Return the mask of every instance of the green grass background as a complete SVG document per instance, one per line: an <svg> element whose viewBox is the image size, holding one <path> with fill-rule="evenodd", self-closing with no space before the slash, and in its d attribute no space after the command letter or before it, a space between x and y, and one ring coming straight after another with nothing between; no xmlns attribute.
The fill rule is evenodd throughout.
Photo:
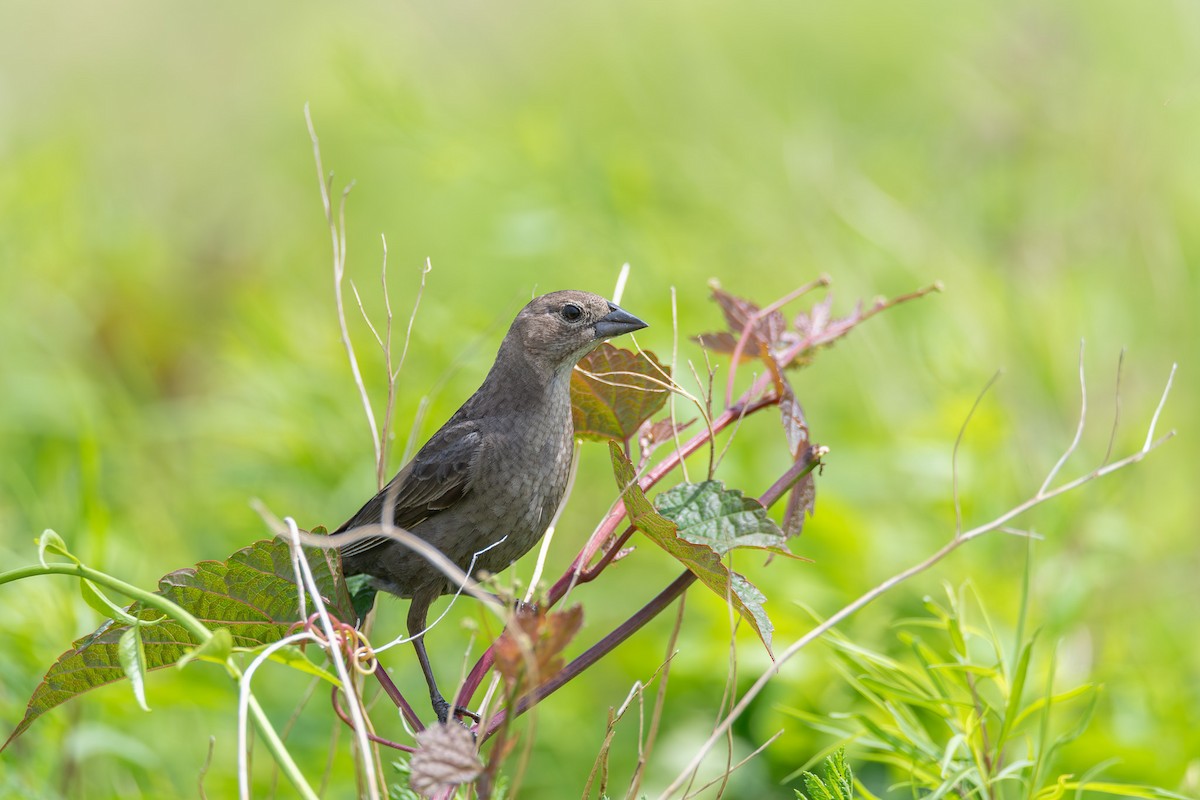
<svg viewBox="0 0 1200 800"><path fill-rule="evenodd" d="M963 416L993 372L1005 371L970 427L959 466L965 518L980 522L1030 495L1071 437L1078 413L1077 356L1083 338L1093 423L1068 474L1102 460L1111 424L1117 357L1127 347L1117 452L1138 447L1172 361L1181 369L1162 421L1181 435L1140 467L1094 484L1023 520L1046 537L1033 548L1033 613L1047 643L1058 642L1063 686L1092 678L1105 686L1093 727L1066 751L1066 772L1116 758L1106 775L1195 793L1200 785L1200 554L1197 547L1197 265L1200 255L1200 9L1192 2L932 3L534 3L226 3L189 7L144 2L5 4L0 32L0 553L6 568L33 562L35 535L54 527L87 562L147 587L168 570L227 555L265 532L247 502L255 497L306 525L341 523L374 487L370 442L335 329L328 242L302 109L309 102L336 185L356 180L348 205L350 272L377 315L381 233L387 237L394 306L407 310L426 257L434 264L400 385L397 458L422 397L432 392L424 438L477 386L507 321L531 292L570 287L610 293L620 264L633 264L623 304L653 325L638 341L663 355L671 353L671 286L684 335L718 326L706 280L765 303L824 272L835 280L836 307L942 280L946 291L875 319L795 379L816 439L831 448L814 517L796 548L815 564L739 563L767 593L781 646L808 629L803 603L825 614L931 550L953 532L949 454ZM19 797L192 797L211 734L216 739L207 796L233 796L235 693L214 667L153 674L146 715L119 684L49 713L0 758L0 795ZM604 734L605 711L660 665L670 624L659 620L542 707L524 797L577 796ZM785 736L734 777L730 797L790 797L778 781L829 743L780 710L844 711L853 703L818 646L790 665L734 730L737 758L781 728ZM100 621L61 577L0 587L0 719L14 726L42 672L70 642ZM647 787L664 787L710 730L726 674L728 620L719 600L693 590ZM980 541L854 619L844 632L871 647L894 647L890 625L947 582L974 580L1000 625L1012 625L1026 548L1019 538ZM677 572L665 555L645 549L576 596L587 616L580 644L593 641L648 599ZM746 424L719 473L728 483L758 495L787 465L773 417ZM560 569L614 495L602 447L588 446L554 559ZM315 698L289 739L310 775L319 775L333 724L324 698ZM476 612L467 605L431 638L440 674L455 674ZM307 684L282 673L260 683L266 703L282 725ZM630 712L613 746L614 787L620 795L636 760L637 715ZM767 662L756 642L741 632L738 683L743 689ZM373 392L382 397L382 369L363 326L353 323ZM388 659L402 685L421 695L414 658L398 651ZM329 797L350 796L348 759L336 761ZM405 604L390 602L379 628L399 627ZM254 776L262 792L272 779L262 752ZM381 707L381 728L402 735Z"/></svg>

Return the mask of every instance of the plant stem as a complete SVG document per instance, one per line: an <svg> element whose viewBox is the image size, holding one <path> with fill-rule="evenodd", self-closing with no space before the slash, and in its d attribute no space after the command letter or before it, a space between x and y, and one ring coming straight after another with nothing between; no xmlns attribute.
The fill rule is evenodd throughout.
<svg viewBox="0 0 1200 800"><path fill-rule="evenodd" d="M614 649L660 613L687 590L698 579L693 572L686 570L665 589L628 619L546 681L517 702L513 716L519 715L575 677ZM798 481L816 467L821 449L810 446L799 460L790 467L758 500L765 507L769 507L780 499ZM505 722L508 712L506 708L492 718L486 731L481 738L482 743Z"/></svg>
<svg viewBox="0 0 1200 800"><path fill-rule="evenodd" d="M35 565L0 573L0 585L30 577L55 574L68 575L86 579L136 600L146 606L162 611L177 621L202 644L212 637L211 631L193 615L164 596L145 590L82 564L70 563L52 563L45 566ZM301 796L308 800L317 800L317 796L294 761L255 697L250 695L248 705L258 730L270 752ZM234 680L240 680L241 671L232 660L227 660L224 667Z"/></svg>
<svg viewBox="0 0 1200 800"><path fill-rule="evenodd" d="M711 428L698 433L649 471L639 483L644 490L651 488L682 463L684 459L704 446L712 436L751 414L778 403L779 398L773 395L753 400L749 399L765 390L768 382L759 380L732 406L715 419ZM611 536L625 515L624 504L617 506L601 524L567 570L550 589L548 606L552 606L560 600L571 586L595 579L629 537L631 530L627 530L605 553L593 568L585 571L585 566L601 543ZM455 706L468 707L475 692L494 663L493 650L489 647L471 669L456 698ZM783 491L801 477L802 473L789 481ZM797 469L794 464L781 481ZM774 485L764 499L775 490Z"/></svg>
<svg viewBox="0 0 1200 800"><path fill-rule="evenodd" d="M512 716L518 716L569 681L604 656L655 617L681 595L697 578L691 571L685 571L663 591L627 620L545 682L534 689L517 703ZM487 740L504 722L510 712L506 709L500 711L491 719L487 730L480 738L481 742Z"/></svg>

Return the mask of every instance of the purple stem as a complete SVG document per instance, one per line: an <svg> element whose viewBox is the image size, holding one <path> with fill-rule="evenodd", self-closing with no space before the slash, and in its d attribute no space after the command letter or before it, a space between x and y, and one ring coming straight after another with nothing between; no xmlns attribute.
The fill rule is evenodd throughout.
<svg viewBox="0 0 1200 800"><path fill-rule="evenodd" d="M665 589L631 617L549 679L518 701L513 716L518 716L582 672L608 653L660 613L682 594L696 579L694 573L686 570ZM481 742L490 738L505 721L509 711L505 708L491 718L488 728L481 738Z"/></svg>
<svg viewBox="0 0 1200 800"><path fill-rule="evenodd" d="M588 571L583 568L594 552L593 544L603 541L612 535L620 521L625 515L623 504L617 507L602 524L568 569L550 589L547 607L551 607L560 600L571 586L596 579L603 568L611 561L632 532L632 526L609 548L599 562ZM764 408L779 404L778 395L751 401L747 398L764 390L767 382L761 378L737 402L713 421L713 434L719 433L731 424ZM668 457L651 469L639 483L643 490L649 489L677 467L682 460L701 448L710 438L709 430L704 430L694 436ZM463 684L455 700L456 707L468 707L475 692L494 663L493 649L489 647L475 664Z"/></svg>
<svg viewBox="0 0 1200 800"><path fill-rule="evenodd" d="M395 742L379 736L367 730L366 735L369 740L378 744L394 749L409 753L415 753L417 748ZM331 699L332 705L336 715L349 727L354 731L354 725L348 714L341 708L337 698L340 691L339 687L333 687Z"/></svg>
<svg viewBox="0 0 1200 800"><path fill-rule="evenodd" d="M560 671L519 700L512 715L518 716L571 680L610 652L664 610L696 581L696 575L685 569L670 585L627 620L567 665ZM758 500L765 507L770 507L816 466L814 447L809 446L804 453ZM497 712L479 742L485 741L503 725L508 715L508 709Z"/></svg>
<svg viewBox="0 0 1200 800"><path fill-rule="evenodd" d="M403 696L389 676L381 663L377 662L374 674L384 691L392 700L415 731L419 732L424 730L424 726L414 710Z"/></svg>

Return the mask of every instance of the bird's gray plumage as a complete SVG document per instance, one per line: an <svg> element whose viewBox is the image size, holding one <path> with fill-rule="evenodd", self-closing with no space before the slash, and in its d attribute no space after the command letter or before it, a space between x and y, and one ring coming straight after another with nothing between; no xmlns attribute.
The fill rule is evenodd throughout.
<svg viewBox="0 0 1200 800"><path fill-rule="evenodd" d="M645 323L596 294L562 290L535 298L516 316L482 385L389 483L334 534L378 523L390 509L395 524L430 543L465 571L496 573L506 568L539 542L564 494L574 447L569 378L577 361L606 339L645 327ZM439 719L445 720L449 707L436 688L419 633L424 629L428 608L436 598L457 588L423 557L394 541L380 536L347 543L340 549L345 574L367 574L379 589L412 600L407 620Z"/></svg>

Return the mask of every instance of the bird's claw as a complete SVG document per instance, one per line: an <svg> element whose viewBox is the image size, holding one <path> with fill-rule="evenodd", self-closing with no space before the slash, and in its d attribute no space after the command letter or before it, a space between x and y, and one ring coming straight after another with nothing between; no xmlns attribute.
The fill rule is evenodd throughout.
<svg viewBox="0 0 1200 800"><path fill-rule="evenodd" d="M431 698L431 702L435 713L439 722L443 724L447 723L451 715L450 711L451 706L440 694ZM465 707L459 706L454 706L453 713L455 720L461 723L463 718L469 718L477 724L481 721L481 716Z"/></svg>

